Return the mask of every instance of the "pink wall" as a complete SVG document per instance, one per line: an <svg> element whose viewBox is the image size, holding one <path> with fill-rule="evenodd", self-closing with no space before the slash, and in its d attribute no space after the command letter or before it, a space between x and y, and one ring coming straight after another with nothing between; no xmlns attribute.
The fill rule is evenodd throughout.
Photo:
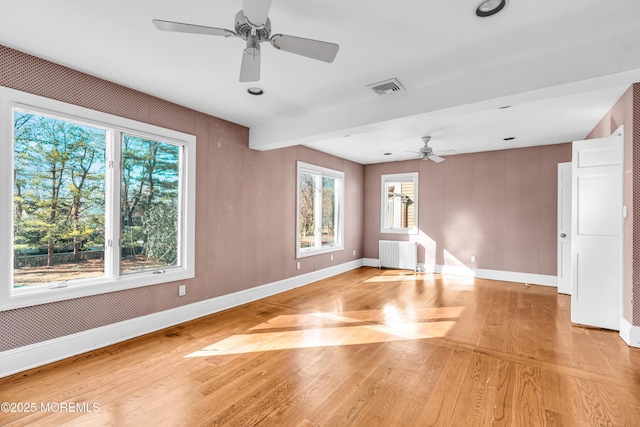
<svg viewBox="0 0 640 427"><path fill-rule="evenodd" d="M640 170L640 150L634 148L634 142L640 143L640 83L636 83L630 87L596 126L587 137L587 139L609 136L622 125L624 125L624 185L623 202L628 208L628 214L623 223L623 317L635 326L640 326L640 301L633 305L634 296L640 295L640 266L633 266L634 249L640 247L640 215L635 216L634 211L640 208L640 197L633 197L640 194L640 186L634 187L634 170Z"/></svg>
<svg viewBox="0 0 640 427"><path fill-rule="evenodd" d="M451 156L442 164L419 160L364 166L302 147L260 152L248 149L248 129L76 71L0 46L0 85L197 135L196 278L185 282L189 293L183 298L177 297L177 283L152 286L0 312L0 352L200 301L302 274L363 257L377 258L377 240L402 238L396 235L380 235L380 174L420 171L420 258L427 263L455 264L457 260L470 267L551 275L556 275L556 164L571 160L570 144ZM345 171L346 178L345 251L334 253L333 263L329 254L301 259L301 270L295 269L295 164L299 160ZM625 140L625 202L633 213L632 169L640 167L640 153L632 151L633 141L639 141L640 119L640 87L636 84L592 132L591 137L609 133L623 123L627 125ZM640 295L640 289L632 290L632 276L640 275L640 267L632 268L630 248L640 236L640 224L634 227L632 215L625 223L625 318L640 326L640 303L632 307L630 294ZM476 255L477 263L469 262L470 255Z"/></svg>
<svg viewBox="0 0 640 427"><path fill-rule="evenodd" d="M303 147L295 147L264 152L248 149L248 129L70 69L0 46L0 85L196 135L197 139L196 226L196 278L184 282L187 286L187 297L177 297L177 283L151 286L0 312L0 351L59 337L273 282L361 258L363 235L363 166ZM301 269L297 270L295 264L295 236L296 160L345 171L345 250L334 254L333 262L328 254L301 259Z"/></svg>
<svg viewBox="0 0 640 427"><path fill-rule="evenodd" d="M380 174L418 171L420 175L419 190L419 261L428 264L465 266L475 268L548 275L556 275L557 183L557 163L571 161L571 144L545 146L450 156L442 163L418 160L370 165L365 165L365 218L364 257L378 259L378 239L409 240L408 236L380 233ZM476 263L470 262L472 254L476 256Z"/></svg>

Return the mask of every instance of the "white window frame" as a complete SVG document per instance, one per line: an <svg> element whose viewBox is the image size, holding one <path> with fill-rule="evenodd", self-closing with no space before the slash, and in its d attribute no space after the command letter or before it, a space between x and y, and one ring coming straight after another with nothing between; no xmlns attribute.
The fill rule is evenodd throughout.
<svg viewBox="0 0 640 427"><path fill-rule="evenodd" d="M85 108L0 86L0 192L0 311L116 291L188 279L195 277L195 192L196 140L195 136ZM13 142L13 107L32 111L37 114L42 114L107 129L107 155L105 207L105 264L111 259L112 271L106 271L104 277L69 281L65 287L49 288L45 286L41 287L14 289L13 284ZM120 275L118 257L120 234L120 183L120 164L111 157L120 158L120 138L123 133L181 146L180 194L179 267L151 270Z"/></svg>
<svg viewBox="0 0 640 427"><path fill-rule="evenodd" d="M326 253L340 251L344 249L344 193L345 185L344 172L331 169L299 161L298 160L296 171L296 233L295 237L296 253L296 258L301 258ZM301 172L313 174L323 177L332 178L336 179L336 186L338 194L337 199L336 213L337 223L335 230L336 243L329 246L316 246L308 248L300 248L299 240L300 232L300 176ZM316 199L316 211L321 212L321 206L318 206L317 200L321 200L321 185L319 195ZM321 240L321 230L316 229L316 236L319 232Z"/></svg>
<svg viewBox="0 0 640 427"><path fill-rule="evenodd" d="M400 234L418 234L419 230L418 223L419 214L418 209L419 204L418 202L419 190L418 186L419 182L419 173L417 172L409 173L387 174L381 175L381 216L381 233ZM406 228L406 227L391 228L387 227L388 219L388 208L387 210L388 197L386 187L387 183L393 183L396 182L413 182L415 194L414 195L414 223L413 227Z"/></svg>

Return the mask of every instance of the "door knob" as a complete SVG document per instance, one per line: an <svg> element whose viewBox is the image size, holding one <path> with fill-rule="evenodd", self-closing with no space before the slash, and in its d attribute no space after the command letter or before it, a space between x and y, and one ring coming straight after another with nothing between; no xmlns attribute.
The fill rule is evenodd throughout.
<svg viewBox="0 0 640 427"><path fill-rule="evenodd" d="M565 233L561 233L560 236L561 238L565 238L566 236L566 234Z"/></svg>

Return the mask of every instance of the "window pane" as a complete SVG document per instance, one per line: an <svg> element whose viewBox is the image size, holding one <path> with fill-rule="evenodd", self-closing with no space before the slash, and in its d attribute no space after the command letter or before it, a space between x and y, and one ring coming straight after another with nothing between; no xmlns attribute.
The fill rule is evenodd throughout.
<svg viewBox="0 0 640 427"><path fill-rule="evenodd" d="M385 228L396 228L400 225L395 223L396 219L398 216L396 213L397 201L395 184L391 184L387 183L386 185L385 183L387 196L386 213L387 211Z"/></svg>
<svg viewBox="0 0 640 427"><path fill-rule="evenodd" d="M410 228L415 227L415 185L413 181L408 181L404 182L389 182L385 184L386 194L387 194L386 203L385 228L391 229Z"/></svg>
<svg viewBox="0 0 640 427"><path fill-rule="evenodd" d="M336 222L336 180L333 178L322 177L322 182L322 246L327 246L334 245L336 242L335 228Z"/></svg>
<svg viewBox="0 0 640 427"><path fill-rule="evenodd" d="M106 134L105 130L68 121L39 115L15 108L13 116L14 124L14 183L13 187L14 247L14 266L13 287L19 287L49 284L79 279L104 276L104 227L105 209L104 190Z"/></svg>
<svg viewBox="0 0 640 427"><path fill-rule="evenodd" d="M315 243L315 224L314 220L315 204L315 195L316 189L315 176L308 173L301 172L299 177L300 181L299 196L300 200L299 225L299 248L306 248L313 247Z"/></svg>
<svg viewBox="0 0 640 427"><path fill-rule="evenodd" d="M401 194L403 195L401 198L401 228L412 228L415 224L414 220L415 218L414 214L415 210L414 198L414 190L415 186L413 182L402 182L401 185Z"/></svg>
<svg viewBox="0 0 640 427"><path fill-rule="evenodd" d="M179 218L180 192L179 179L180 147L166 143L123 134L122 144L121 236L122 250L120 270L124 273L175 266L179 266Z"/></svg>

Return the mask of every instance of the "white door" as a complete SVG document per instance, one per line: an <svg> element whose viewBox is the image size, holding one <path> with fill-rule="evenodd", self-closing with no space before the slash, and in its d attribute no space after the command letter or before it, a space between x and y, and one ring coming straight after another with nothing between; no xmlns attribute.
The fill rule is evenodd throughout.
<svg viewBox="0 0 640 427"><path fill-rule="evenodd" d="M571 175L572 173L572 162L558 164L558 189L557 244L557 289L559 293L567 294L571 294L571 225L572 211L571 207L572 201L571 195L572 183Z"/></svg>
<svg viewBox="0 0 640 427"><path fill-rule="evenodd" d="M622 136L617 135L613 137L573 142L572 175L572 292L571 320L575 323L617 330L620 326L621 258L622 192Z"/></svg>

